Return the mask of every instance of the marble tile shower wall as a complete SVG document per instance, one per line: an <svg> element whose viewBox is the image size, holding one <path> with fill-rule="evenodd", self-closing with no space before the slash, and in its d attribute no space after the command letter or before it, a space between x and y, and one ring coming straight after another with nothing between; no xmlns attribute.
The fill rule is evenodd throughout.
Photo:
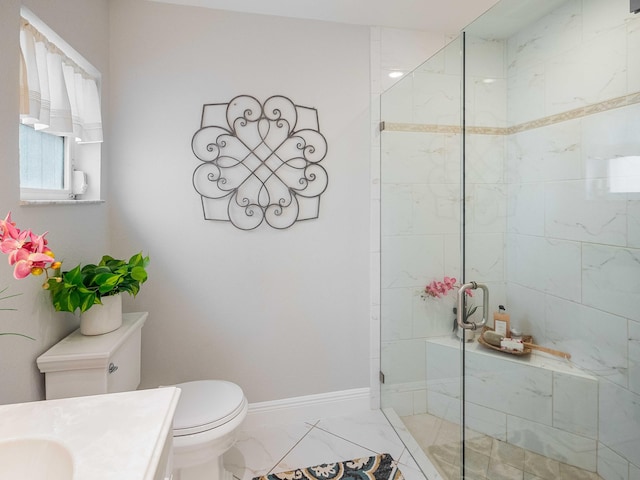
<svg viewBox="0 0 640 480"><path fill-rule="evenodd" d="M640 17L628 14L628 1L573 0L507 40L508 126L517 132L507 136L507 291L512 317L539 342L573 353L573 362L599 378L598 471L603 478L626 478L640 463L640 362L639 352L640 312L640 193L614 191L610 159L640 155ZM539 122L561 113L563 121L557 123ZM521 128L529 122L538 122L539 128Z"/></svg>
<svg viewBox="0 0 640 480"><path fill-rule="evenodd" d="M610 191L609 159L640 154L640 16L629 15L626 0L569 0L556 11L504 41L466 39L471 61L467 66L467 169L467 277L491 284L492 307L506 301L515 324L533 335L537 341L571 352L574 363L598 377L598 470L603 478L640 479L640 221L640 193ZM381 392L401 416L426 410L424 338L448 334L450 325L449 303L424 303L417 294L426 282L446 274L459 276L459 151L459 47L454 45L432 58L424 68L384 95L381 118L389 125L382 138L382 367L390 381Z"/></svg>

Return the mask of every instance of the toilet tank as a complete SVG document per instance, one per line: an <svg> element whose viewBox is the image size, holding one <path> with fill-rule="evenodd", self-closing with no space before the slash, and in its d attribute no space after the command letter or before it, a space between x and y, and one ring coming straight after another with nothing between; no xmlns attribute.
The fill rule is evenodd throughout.
<svg viewBox="0 0 640 480"><path fill-rule="evenodd" d="M123 313L123 324L119 329L103 335L89 336L81 334L79 329L73 332L36 359L40 372L45 374L46 400L135 390L140 382L141 329L148 316L148 312Z"/></svg>

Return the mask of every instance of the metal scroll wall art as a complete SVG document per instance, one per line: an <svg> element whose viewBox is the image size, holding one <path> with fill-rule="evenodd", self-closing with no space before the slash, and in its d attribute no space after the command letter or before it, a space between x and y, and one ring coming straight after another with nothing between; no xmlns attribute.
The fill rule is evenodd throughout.
<svg viewBox="0 0 640 480"><path fill-rule="evenodd" d="M208 220L228 221L241 230L253 230L265 222L275 229L286 229L298 221L319 218L320 195L326 190L328 183L327 171L319 164L327 154L327 141L319 131L318 115L316 109L295 105L288 97L272 96L262 104L253 96L244 95L233 98L229 103L203 105L201 127L192 138L192 150L201 163L193 173L193 186L201 196L204 216Z"/></svg>

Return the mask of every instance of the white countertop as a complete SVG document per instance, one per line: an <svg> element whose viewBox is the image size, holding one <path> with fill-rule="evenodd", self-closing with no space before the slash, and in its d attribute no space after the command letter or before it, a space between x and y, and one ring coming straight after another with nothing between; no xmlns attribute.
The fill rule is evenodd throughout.
<svg viewBox="0 0 640 480"><path fill-rule="evenodd" d="M74 463L74 480L153 480L160 460L165 440L171 434L173 417L180 393L176 387L168 387L146 390L7 405L0 406L0 440L29 437L48 438L60 442L70 450Z"/></svg>

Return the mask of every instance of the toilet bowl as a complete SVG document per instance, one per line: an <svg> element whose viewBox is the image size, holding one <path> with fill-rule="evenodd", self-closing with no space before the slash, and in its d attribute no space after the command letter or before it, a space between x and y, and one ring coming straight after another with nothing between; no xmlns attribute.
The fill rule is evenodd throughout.
<svg viewBox="0 0 640 480"><path fill-rule="evenodd" d="M78 329L37 358L37 364L41 372L45 374L45 391L47 400L135 390L140 384L141 329L149 315L145 312L123 314L123 326L112 332L97 336L84 336ZM200 380L173 385L182 389L174 417L172 471L174 480L223 480L231 478L231 474L223 470L222 455L234 444L236 431L247 415L248 403L241 388L230 382L218 380Z"/></svg>
<svg viewBox="0 0 640 480"><path fill-rule="evenodd" d="M174 418L173 431L173 480L231 480L232 474L224 469L222 458L223 454L232 447L236 439L236 431L247 415L248 403L240 387L230 382L218 380L203 380L178 384L174 386L181 389L181 393Z"/></svg>

